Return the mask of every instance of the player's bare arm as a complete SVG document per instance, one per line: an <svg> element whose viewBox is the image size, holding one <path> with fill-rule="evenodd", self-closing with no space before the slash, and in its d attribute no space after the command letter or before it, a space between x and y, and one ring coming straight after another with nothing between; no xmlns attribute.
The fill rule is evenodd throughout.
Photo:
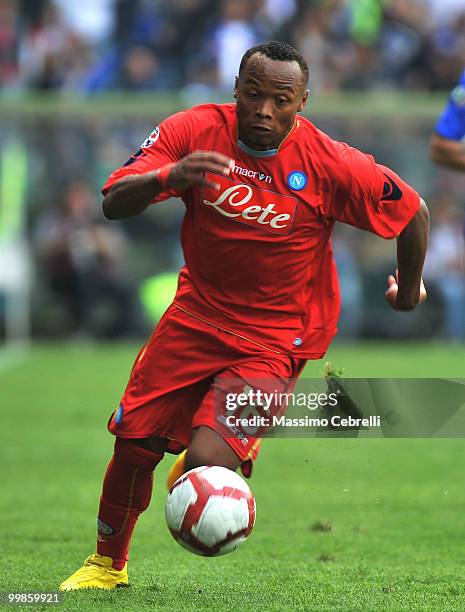
<svg viewBox="0 0 465 612"><path fill-rule="evenodd" d="M104 215L107 219L116 220L137 216L143 212L157 195L169 188L181 191L195 185L204 185L218 189L219 185L205 177L206 173L229 175L231 170L234 166L234 161L224 155L211 151L195 151L182 159L178 162L143 174L131 175L123 178L112 186L104 198L102 206Z"/></svg>
<svg viewBox="0 0 465 612"><path fill-rule="evenodd" d="M433 162L439 165L445 166L452 169L460 171L465 171L465 146L463 142L450 139L434 134L431 139L430 144L430 155Z"/></svg>
<svg viewBox="0 0 465 612"><path fill-rule="evenodd" d="M426 292L422 277L422 271L427 249L429 225L429 213L425 202L421 199L420 209L398 237L397 242L397 253L398 269L396 274L388 277L388 288L385 295L388 302L393 309L404 311L412 310L420 303L426 300Z"/></svg>

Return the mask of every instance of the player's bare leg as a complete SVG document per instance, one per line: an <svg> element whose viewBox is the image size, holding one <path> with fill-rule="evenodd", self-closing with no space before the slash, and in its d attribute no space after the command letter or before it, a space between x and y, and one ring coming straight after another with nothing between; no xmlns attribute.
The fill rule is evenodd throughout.
<svg viewBox="0 0 465 612"><path fill-rule="evenodd" d="M186 454L184 468L185 472L197 467L205 465L215 465L225 467L234 471L239 467L242 461L231 447L217 432L207 426L202 426L194 430L191 442Z"/></svg>
<svg viewBox="0 0 465 612"><path fill-rule="evenodd" d="M60 590L68 591L89 588L110 589L128 585L127 561L130 542L135 525L140 515L149 506L152 490L153 471L163 457L168 441L161 438L151 438L142 440L116 438L114 453L108 465L104 480L98 515L97 549L96 553L87 558L83 566L60 585Z"/></svg>
<svg viewBox="0 0 465 612"><path fill-rule="evenodd" d="M186 456L188 449L186 449L181 453L179 454L169 470L166 483L168 492L174 484L182 475L186 470L185 466ZM251 477L252 473L253 464L259 451L261 441L258 438L252 450L250 457L241 463L240 468L243 476L248 479Z"/></svg>

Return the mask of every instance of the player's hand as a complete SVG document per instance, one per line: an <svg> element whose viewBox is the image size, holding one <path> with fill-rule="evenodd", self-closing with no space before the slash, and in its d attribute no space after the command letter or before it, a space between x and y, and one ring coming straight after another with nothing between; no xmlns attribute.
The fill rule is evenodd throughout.
<svg viewBox="0 0 465 612"><path fill-rule="evenodd" d="M234 167L234 160L220 153L209 151L195 151L182 159L171 168L168 177L168 185L177 190L183 190L194 185L204 185L219 190L221 185L211 180L207 180L205 177L206 172L228 176Z"/></svg>
<svg viewBox="0 0 465 612"><path fill-rule="evenodd" d="M423 302L427 299L427 294L423 280L424 279L420 279L420 286L417 301L404 299L399 293L398 280L398 271L396 271L395 275L389 275L387 279L388 284L388 288L385 293L385 297L390 306L395 310L404 311L412 310L419 304Z"/></svg>

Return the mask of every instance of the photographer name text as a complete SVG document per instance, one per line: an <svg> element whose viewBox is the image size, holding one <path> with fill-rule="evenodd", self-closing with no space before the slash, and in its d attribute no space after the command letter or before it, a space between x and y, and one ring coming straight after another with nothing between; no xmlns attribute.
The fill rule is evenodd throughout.
<svg viewBox="0 0 465 612"><path fill-rule="evenodd" d="M292 418L283 415L279 416L271 416L255 415L247 417L241 417L229 415L223 419L228 427L257 428L282 427L326 427L330 426L335 428L340 427L342 428L381 427L381 417L372 415L366 418L344 417L339 415L335 415L330 418L313 418L308 416Z"/></svg>

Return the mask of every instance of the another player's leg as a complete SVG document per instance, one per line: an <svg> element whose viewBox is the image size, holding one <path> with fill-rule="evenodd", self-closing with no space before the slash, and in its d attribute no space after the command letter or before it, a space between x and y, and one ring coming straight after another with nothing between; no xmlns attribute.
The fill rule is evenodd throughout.
<svg viewBox="0 0 465 612"><path fill-rule="evenodd" d="M140 515L149 506L152 490L153 471L162 458L166 442L160 439L136 440L117 438L115 443L114 454L107 468L104 480L97 522L97 544L96 553L87 558L83 566L60 585L60 589L67 591L87 588L110 589L128 584L127 562L130 541L136 523Z"/></svg>

